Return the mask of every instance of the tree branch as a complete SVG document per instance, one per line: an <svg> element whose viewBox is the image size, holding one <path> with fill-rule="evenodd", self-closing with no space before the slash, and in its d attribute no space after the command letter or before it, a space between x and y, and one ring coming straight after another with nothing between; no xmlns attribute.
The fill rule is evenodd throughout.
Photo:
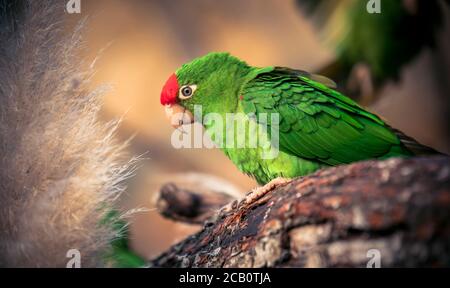
<svg viewBox="0 0 450 288"><path fill-rule="evenodd" d="M202 224L209 218L220 208L231 201L235 200L235 198L229 194L219 192L211 190L193 191L179 187L173 183L168 183L161 187L156 203L156 205L160 214L165 217L173 220L190 224Z"/></svg>
<svg viewBox="0 0 450 288"><path fill-rule="evenodd" d="M208 221L200 232L175 245L149 263L150 267L354 267L365 267L374 254L379 253L382 267L409 266L448 266L450 262L450 158L443 156L425 158L393 159L382 161L368 161L326 169L309 176L295 179L291 183L276 188L254 203L249 205L242 203Z"/></svg>

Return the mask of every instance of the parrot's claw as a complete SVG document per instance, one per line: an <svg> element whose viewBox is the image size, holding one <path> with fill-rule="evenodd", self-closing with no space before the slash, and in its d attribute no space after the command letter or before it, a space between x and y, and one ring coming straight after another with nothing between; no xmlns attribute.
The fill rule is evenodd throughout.
<svg viewBox="0 0 450 288"><path fill-rule="evenodd" d="M278 186L287 184L292 180L290 179L281 177L277 177L268 183L263 186L255 188L247 194L243 200L241 201L248 205L256 201Z"/></svg>
<svg viewBox="0 0 450 288"><path fill-rule="evenodd" d="M227 213L231 211L237 207L238 201L236 200L234 200L223 207L221 208L220 213L221 214Z"/></svg>
<svg viewBox="0 0 450 288"><path fill-rule="evenodd" d="M241 203L242 204L248 205L256 201L278 186L288 184L292 179L277 177L265 185L260 187L255 188L246 195L243 199L239 201L235 200L226 205L219 210L217 214L217 218L220 218L238 207L241 207Z"/></svg>

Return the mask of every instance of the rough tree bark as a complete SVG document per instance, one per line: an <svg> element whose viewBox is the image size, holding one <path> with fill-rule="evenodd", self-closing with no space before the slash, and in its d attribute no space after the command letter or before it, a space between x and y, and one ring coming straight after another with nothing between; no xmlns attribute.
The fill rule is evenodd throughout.
<svg viewBox="0 0 450 288"><path fill-rule="evenodd" d="M326 169L309 176L295 179L288 184L279 186L253 204L237 203L230 211L223 211L208 220L200 232L175 245L149 263L149 267L366 267L368 261L379 253L382 267L441 266L450 266L450 158L443 156L425 158L393 159L382 161L368 161Z"/></svg>

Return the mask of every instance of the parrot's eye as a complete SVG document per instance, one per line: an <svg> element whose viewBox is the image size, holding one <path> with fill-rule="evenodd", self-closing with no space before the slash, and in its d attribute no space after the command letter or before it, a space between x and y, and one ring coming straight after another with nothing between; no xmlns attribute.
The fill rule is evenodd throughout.
<svg viewBox="0 0 450 288"><path fill-rule="evenodd" d="M195 91L197 87L196 85L185 85L180 88L179 98L183 100L192 97L192 96Z"/></svg>

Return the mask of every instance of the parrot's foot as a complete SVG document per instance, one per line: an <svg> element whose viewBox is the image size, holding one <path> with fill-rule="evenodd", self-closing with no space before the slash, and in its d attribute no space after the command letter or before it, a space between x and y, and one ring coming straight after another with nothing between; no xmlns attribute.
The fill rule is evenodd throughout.
<svg viewBox="0 0 450 288"><path fill-rule="evenodd" d="M277 177L265 185L260 187L255 188L251 191L240 201L235 200L226 205L219 210L217 215L224 215L229 212L236 208L241 204L245 204L247 205L252 203L256 201L278 186L283 185L289 183L292 179Z"/></svg>
<svg viewBox="0 0 450 288"><path fill-rule="evenodd" d="M292 180L288 178L277 177L268 183L261 187L258 187L254 189L246 195L246 196L242 201L247 205L252 203L256 201L278 186L283 185L288 183Z"/></svg>

